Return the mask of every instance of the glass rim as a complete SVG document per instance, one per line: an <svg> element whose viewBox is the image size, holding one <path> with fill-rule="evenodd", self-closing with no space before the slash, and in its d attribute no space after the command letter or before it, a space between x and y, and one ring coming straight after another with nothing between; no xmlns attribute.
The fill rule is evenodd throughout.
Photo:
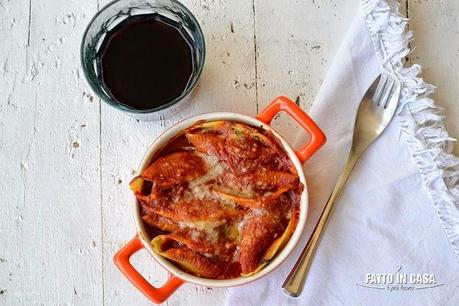
<svg viewBox="0 0 459 306"><path fill-rule="evenodd" d="M176 0L166 0L178 5L182 9L184 10L196 27L198 32L202 38L202 43L203 47L202 54L202 60L197 69L192 75L193 76L189 85L179 96L164 104L148 109L136 109L128 107L123 103L119 102L115 98L111 99L107 99L98 94L99 87L97 89L88 73L84 61L84 43L89 30L97 17L109 7L118 2L124 1L126 0L113 0L101 8L90 20L84 31L80 45L80 62L84 75L92 90L96 93L98 97L106 103L115 108L123 111L135 114L143 114L154 113L168 108L175 104L176 104L183 100L195 87L200 77L204 67L206 52L206 47L204 34L200 25L193 13L183 4ZM142 0L146 2L150 0Z"/></svg>

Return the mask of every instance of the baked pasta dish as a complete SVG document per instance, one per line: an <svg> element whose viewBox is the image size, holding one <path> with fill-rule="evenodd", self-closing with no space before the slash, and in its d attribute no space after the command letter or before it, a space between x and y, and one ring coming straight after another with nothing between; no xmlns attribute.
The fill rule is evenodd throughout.
<svg viewBox="0 0 459 306"><path fill-rule="evenodd" d="M232 121L200 121L191 126L159 152L149 167L131 181L130 186L140 204L142 220L151 233L153 250L181 269L199 277L214 279L226 279L251 275L263 268L284 246L290 238L297 224L299 216L299 205L302 188L296 169L276 137L268 131Z"/></svg>

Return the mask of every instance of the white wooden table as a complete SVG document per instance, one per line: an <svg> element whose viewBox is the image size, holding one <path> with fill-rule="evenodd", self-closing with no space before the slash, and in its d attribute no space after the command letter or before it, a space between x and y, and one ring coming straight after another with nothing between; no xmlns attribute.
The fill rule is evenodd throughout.
<svg viewBox="0 0 459 306"><path fill-rule="evenodd" d="M204 111L232 111L253 115L277 95L283 94L299 101L304 110L309 108L346 30L358 8L358 0L300 0L296 1L236 0L189 0L183 1L195 14L203 27L207 45L206 65L191 105L180 117L168 118L158 122L137 122L100 101L89 88L81 70L79 58L79 44L86 25L97 10L109 1L103 0L70 0L66 1L24 0L0 0L0 305L146 305L150 304L120 273L112 263L112 255L135 234L128 183L147 147L158 134L181 118ZM459 19L459 2L455 0L402 0L402 8L412 20L410 28L416 32L415 49L409 59L425 66L424 78L438 86L437 103L446 108L449 117L445 121L452 137L459 136L459 108L456 103L459 92ZM227 289L208 289L185 285L166 303L172 305L219 305L224 302ZM144 251L135 257L135 265L155 284L160 285L168 275ZM275 124L288 139L294 135L295 125L283 116Z"/></svg>

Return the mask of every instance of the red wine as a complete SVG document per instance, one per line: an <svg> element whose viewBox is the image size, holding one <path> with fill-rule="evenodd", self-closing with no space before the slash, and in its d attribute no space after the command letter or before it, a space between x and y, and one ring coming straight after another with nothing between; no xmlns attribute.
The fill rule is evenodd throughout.
<svg viewBox="0 0 459 306"><path fill-rule="evenodd" d="M180 25L174 21L155 14L130 16L107 33L99 51L99 63L103 85L117 101L131 108L142 110L151 109L168 103L178 97L185 91L194 71L193 55L194 51L188 35L185 31L181 30Z"/></svg>

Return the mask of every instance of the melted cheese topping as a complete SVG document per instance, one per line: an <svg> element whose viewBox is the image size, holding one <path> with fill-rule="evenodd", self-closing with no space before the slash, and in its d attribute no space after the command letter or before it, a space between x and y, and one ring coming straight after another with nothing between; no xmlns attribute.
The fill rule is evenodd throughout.
<svg viewBox="0 0 459 306"><path fill-rule="evenodd" d="M207 171L205 174L193 180L188 183L189 188L192 189L198 186L206 183L214 179L215 179L222 174L223 174L226 169L225 165L223 163L219 162L217 158L215 156L211 156L203 154L199 154L199 155L204 161L206 165Z"/></svg>
<svg viewBox="0 0 459 306"><path fill-rule="evenodd" d="M286 154L279 149L269 135L261 134L254 128L232 122L215 121L200 123L186 130L186 138L193 147L161 157L146 174L151 174L156 194L148 197L138 193L146 201L151 201L151 214L166 214L173 226L171 230L160 225L154 226L171 234L158 235L151 241L156 251L192 274L209 278L231 278L256 272L268 262L289 238L296 224L284 193L301 189L296 186L295 174ZM194 168L188 167L192 160L196 164ZM152 175L161 170L161 175ZM287 219L289 226L284 229ZM171 239L179 243L170 243Z"/></svg>
<svg viewBox="0 0 459 306"><path fill-rule="evenodd" d="M199 237L199 231L205 233L207 240L214 243L218 242L219 238L220 232L217 228L226 223L226 220L217 220L213 221L205 221L187 222L185 221L179 222L179 228L189 228L198 230L196 231L192 231L192 235L191 238L196 241Z"/></svg>

